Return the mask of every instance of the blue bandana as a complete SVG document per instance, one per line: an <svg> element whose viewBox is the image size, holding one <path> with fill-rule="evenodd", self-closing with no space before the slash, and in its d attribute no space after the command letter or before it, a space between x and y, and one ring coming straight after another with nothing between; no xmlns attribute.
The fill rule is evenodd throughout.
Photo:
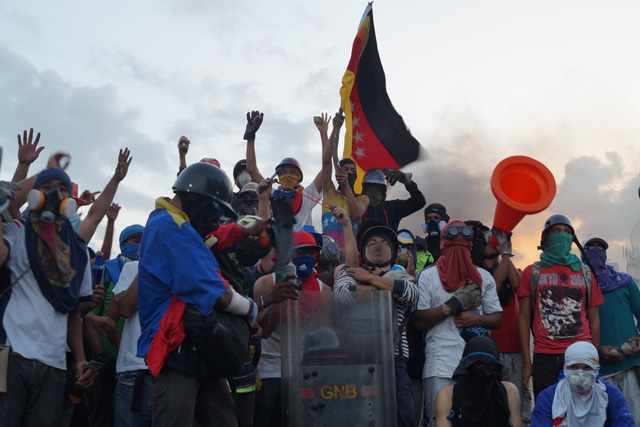
<svg viewBox="0 0 640 427"><path fill-rule="evenodd" d="M37 189L43 184L49 181L55 180L63 182L67 186L67 190L71 195L72 189L72 184L70 179L68 175L62 170L58 168L49 168L38 174L34 183L34 188Z"/></svg>
<svg viewBox="0 0 640 427"><path fill-rule="evenodd" d="M595 250L586 251L586 257L590 262L594 269L593 273L596 277L600 290L605 293L614 291L627 285L631 281L632 277L626 273L617 271L611 266L606 264L607 255L605 251L594 249ZM584 255L582 257L584 260Z"/></svg>

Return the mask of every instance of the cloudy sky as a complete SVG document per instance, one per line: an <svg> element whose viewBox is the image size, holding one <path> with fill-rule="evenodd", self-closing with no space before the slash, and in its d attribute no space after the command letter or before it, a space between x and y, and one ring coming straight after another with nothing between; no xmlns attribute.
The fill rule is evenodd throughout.
<svg viewBox="0 0 640 427"><path fill-rule="evenodd" d="M169 194L178 164L176 142L182 134L192 139L189 161L215 156L229 173L237 160L244 157L243 131L246 111L257 109L266 114L257 138L258 164L266 176L284 155L300 159L308 185L320 166L319 138L311 117L338 109L340 82L350 55L351 44L367 2L329 0L320 3L293 1L252 2L181 0L87 2L71 1L45 2L0 0L0 138L4 152L0 179L10 179L16 164L17 133L32 126L43 135L40 143L47 147L31 171L43 169L47 157L57 151L69 151L73 157L69 172L82 189L101 190L113 172L119 148L129 146L135 159L115 199L123 206L115 232L132 223L144 223L156 196ZM535 259L541 224L549 213L562 212L573 217L580 238L599 233L613 244L609 256L623 265L622 249L639 217L640 111L640 58L637 54L639 4L631 1L424 1L378 0L374 6L375 25L390 98L429 155L408 167L428 200L444 203L453 217L491 223L496 202L489 188L489 177L497 162L516 153L534 157L549 167L559 184L556 198L548 210L525 218L515 231L514 242L517 263L523 266ZM404 221L401 226L420 231L421 213ZM91 245L98 248L105 227L101 227ZM403 189L393 189L391 197L406 197Z"/></svg>

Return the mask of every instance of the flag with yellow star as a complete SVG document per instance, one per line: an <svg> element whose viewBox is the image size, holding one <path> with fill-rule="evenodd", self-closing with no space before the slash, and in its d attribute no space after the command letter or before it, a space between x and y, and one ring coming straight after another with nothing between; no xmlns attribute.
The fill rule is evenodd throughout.
<svg viewBox="0 0 640 427"><path fill-rule="evenodd" d="M340 92L342 109L345 115L345 137L343 157L352 159L358 167L359 182L365 171L372 168L389 168L398 169L418 159L420 152L420 144L411 134L401 117L393 107L386 90L386 81L377 46L371 3L365 10L353 44L351 57L346 71L343 77Z"/></svg>

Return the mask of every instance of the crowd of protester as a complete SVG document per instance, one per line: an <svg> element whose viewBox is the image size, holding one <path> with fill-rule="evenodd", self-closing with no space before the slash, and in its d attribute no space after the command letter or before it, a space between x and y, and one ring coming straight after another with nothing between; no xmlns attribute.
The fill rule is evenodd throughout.
<svg viewBox="0 0 640 427"><path fill-rule="evenodd" d="M179 169L173 188L156 190L173 197L158 197L145 225L128 223L118 237L118 255L112 255L115 223L121 208L113 200L133 161L128 148L119 151L113 176L101 191L78 193L78 186L65 172L71 156L54 153L43 171L28 170L43 150L33 129L18 136L18 162L12 182L0 182L1 243L0 249L0 424L4 426L278 426L286 423L283 383L283 302L299 299L302 292L350 293L384 291L391 295L395 408L398 426L631 426L640 420L640 291L632 277L607 265L607 238L589 235L580 244L570 217L554 213L541 225L540 261L528 266L514 266L511 235L475 220L460 220L441 203L428 203L411 174L391 168L365 170L359 194L357 168L352 158L337 160L332 142L344 118L324 114L313 119L323 148L320 170L304 188L302 164L287 156L263 176L257 165L256 137L264 115L255 111L246 114L246 158L238 161L229 175L215 157L188 163L190 140L183 136L178 141ZM413 235L405 218L423 209L425 237ZM386 200L390 185L403 184L409 196L402 200ZM101 248L92 248L92 239L105 216L108 223ZM312 211L320 204L322 224L313 224ZM310 315L323 316L321 307L305 308ZM581 258L571 252L574 245L580 250Z"/></svg>

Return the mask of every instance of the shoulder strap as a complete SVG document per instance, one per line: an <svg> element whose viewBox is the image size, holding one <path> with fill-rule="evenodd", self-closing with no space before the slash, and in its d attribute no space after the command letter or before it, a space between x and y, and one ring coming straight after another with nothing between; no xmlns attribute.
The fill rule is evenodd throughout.
<svg viewBox="0 0 640 427"><path fill-rule="evenodd" d="M535 304L536 288L538 283L541 272L541 265L540 261L536 261L532 266L531 273L531 284L530 282L531 290L531 314L533 318L533 311L534 313Z"/></svg>
<svg viewBox="0 0 640 427"><path fill-rule="evenodd" d="M592 277L591 270L588 265L587 265L583 263L581 267L581 269L585 282L587 289L587 312L588 312L591 294L592 286Z"/></svg>

